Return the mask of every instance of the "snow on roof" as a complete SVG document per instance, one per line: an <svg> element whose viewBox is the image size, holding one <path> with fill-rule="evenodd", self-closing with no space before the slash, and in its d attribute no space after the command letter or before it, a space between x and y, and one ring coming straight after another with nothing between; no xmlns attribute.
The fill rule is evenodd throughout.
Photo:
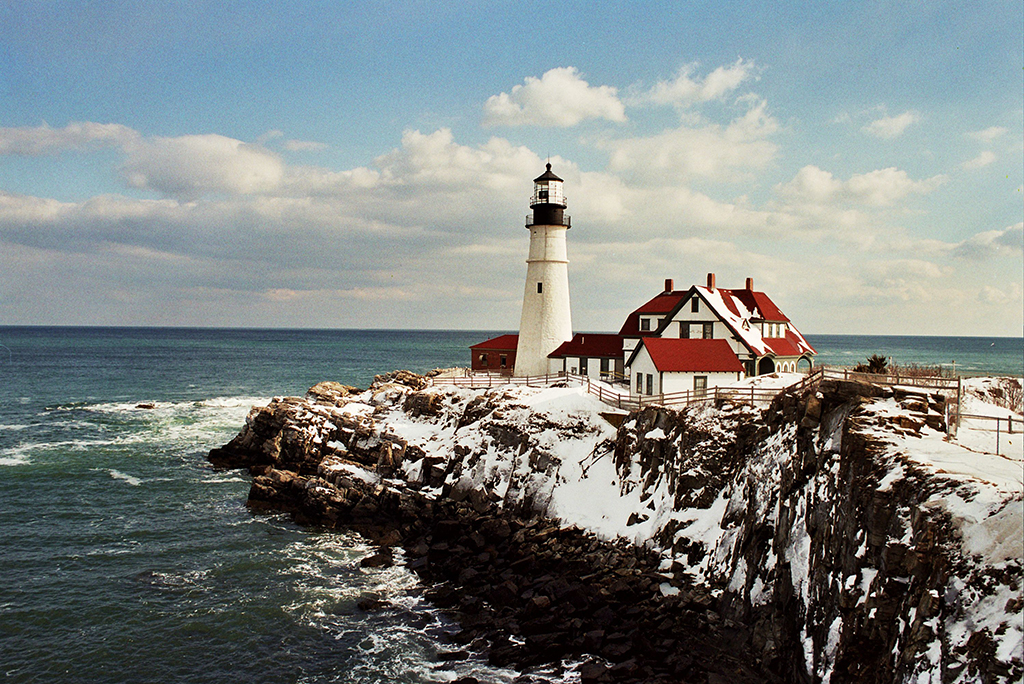
<svg viewBox="0 0 1024 684"><path fill-rule="evenodd" d="M789 325L784 338L762 338L760 320L784 322L789 321L764 293L747 290L737 290L717 288L711 289L704 286L694 286L693 290L704 300L745 346L758 356L762 356L770 354L778 356L798 356L806 353L815 354L815 350L793 326Z"/></svg>
<svg viewBox="0 0 1024 684"><path fill-rule="evenodd" d="M623 341L621 335L613 334L576 333L570 341L565 342L549 355L549 358L580 357L602 357L617 358L623 355Z"/></svg>
<svg viewBox="0 0 1024 684"><path fill-rule="evenodd" d="M516 350L518 341L518 334L505 334L471 346L470 349L482 349L505 350Z"/></svg>
<svg viewBox="0 0 1024 684"><path fill-rule="evenodd" d="M721 339L689 339L644 337L640 343L646 348L656 368L664 372L743 372L743 367L727 340Z"/></svg>

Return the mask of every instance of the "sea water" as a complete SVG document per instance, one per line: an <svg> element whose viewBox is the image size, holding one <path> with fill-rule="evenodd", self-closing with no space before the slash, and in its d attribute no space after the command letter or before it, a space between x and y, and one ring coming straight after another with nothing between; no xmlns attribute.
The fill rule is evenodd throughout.
<svg viewBox="0 0 1024 684"><path fill-rule="evenodd" d="M215 472L204 459L209 450L230 440L238 432L250 407L278 395L299 395L321 379L367 387L375 374L403 367L415 371L469 364L468 346L498 333L463 331L354 331L0 327L0 678L6 682L440 682L471 674L485 681L510 682L515 675L474 660L438 665L437 652L453 648L444 637L457 628L422 600L419 581L399 565L384 569L361 568L358 561L373 551L358 535L298 528L284 515L253 514L244 506L250 480L243 472ZM822 362L849 365L877 353L903 363L933 364L956 360L958 371L1021 375L1024 351L1021 339L833 337L811 336ZM363 613L356 604L369 595L389 602L384 610Z"/></svg>

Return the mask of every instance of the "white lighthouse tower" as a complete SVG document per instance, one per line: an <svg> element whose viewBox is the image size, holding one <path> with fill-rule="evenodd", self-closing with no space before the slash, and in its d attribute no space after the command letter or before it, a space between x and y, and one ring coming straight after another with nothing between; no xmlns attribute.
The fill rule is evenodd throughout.
<svg viewBox="0 0 1024 684"><path fill-rule="evenodd" d="M555 362L561 368L561 362L549 360L548 355L564 342L571 339L572 331L568 283L566 233L570 226L570 218L564 215L566 202L562 186L563 181L552 172L548 162L545 173L534 180L534 191L530 205L534 213L527 217L527 228L530 232L528 264L514 371L515 376L542 375L553 371Z"/></svg>

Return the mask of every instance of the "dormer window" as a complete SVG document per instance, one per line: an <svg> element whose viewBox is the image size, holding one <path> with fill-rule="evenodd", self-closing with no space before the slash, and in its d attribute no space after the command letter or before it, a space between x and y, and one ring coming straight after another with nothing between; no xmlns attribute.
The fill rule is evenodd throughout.
<svg viewBox="0 0 1024 684"><path fill-rule="evenodd" d="M640 318L640 331L650 331L651 327L650 328L651 321L647 318Z"/></svg>

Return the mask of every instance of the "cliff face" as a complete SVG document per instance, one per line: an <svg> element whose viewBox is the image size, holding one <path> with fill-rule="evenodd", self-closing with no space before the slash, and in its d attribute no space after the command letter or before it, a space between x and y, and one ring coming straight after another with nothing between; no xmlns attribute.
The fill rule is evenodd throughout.
<svg viewBox="0 0 1024 684"><path fill-rule="evenodd" d="M829 381L805 395L783 394L765 412L746 406L695 407L681 412L651 408L630 416L616 429L600 417L604 405L574 389L501 388L487 391L426 388L422 377L402 373L380 378L366 393L324 382L302 399L279 399L251 413L242 434L210 457L217 466L248 467L254 476L249 504L292 511L303 522L358 528L386 545L405 544L413 570L463 588L496 617L489 628L469 625L465 639L484 638L505 662L597 654L606 660L583 673L585 681L655 680L658 676L820 682L925 682L1018 681L1021 677L1021 503L1019 466L990 463L983 479L943 437L942 398ZM571 570L578 561L596 570L586 582L551 588L541 580ZM631 547L574 537L570 524L609 540L626 538ZM495 635L504 630L532 638L518 652ZM480 606L467 607L447 597L462 617L479 614ZM570 617L555 626L541 614L567 611ZM538 527L532 516L561 520L561 526ZM645 671L638 663L663 661L666 666ZM694 654L680 661L676 640ZM519 613L502 604L523 604Z"/></svg>
<svg viewBox="0 0 1024 684"><path fill-rule="evenodd" d="M733 424L718 411L680 415L649 409L622 427L616 452L621 473L631 463L635 470L623 478L624 487L643 487L662 518L655 526L654 542L677 559L686 559L684 572L722 591L722 613L751 627L754 648L774 670L795 681L898 682L1017 681L1021 678L1020 577L1021 502L1019 484L987 480L938 468L913 450L957 450L942 440L942 398L847 383L825 382L814 394L780 396L761 422Z"/></svg>

